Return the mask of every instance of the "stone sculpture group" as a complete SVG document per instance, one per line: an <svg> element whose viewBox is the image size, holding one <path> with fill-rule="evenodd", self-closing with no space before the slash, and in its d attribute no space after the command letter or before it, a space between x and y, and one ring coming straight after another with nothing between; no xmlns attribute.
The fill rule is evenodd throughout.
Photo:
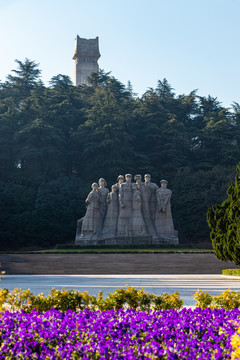
<svg viewBox="0 0 240 360"><path fill-rule="evenodd" d="M160 189L156 183L151 182L151 177L148 173L144 177L144 182L142 182L142 176L138 174L134 176L135 183L132 183L132 174L126 174L125 177L119 174L116 184L112 186L111 192L106 188L107 184L104 178L100 178L98 183L92 183L92 190L88 195L86 201L87 210L85 216L77 221L77 230L75 242L78 245L130 245L134 244L138 245L147 244L178 244L178 233L174 229L172 217L170 200L172 192L167 187L167 180L160 180Z"/></svg>

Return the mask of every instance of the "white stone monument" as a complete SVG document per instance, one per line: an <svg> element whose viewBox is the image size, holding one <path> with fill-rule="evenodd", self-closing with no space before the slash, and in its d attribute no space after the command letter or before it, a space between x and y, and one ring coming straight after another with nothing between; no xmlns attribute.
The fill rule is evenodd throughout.
<svg viewBox="0 0 240 360"><path fill-rule="evenodd" d="M132 183L132 174L125 174L125 182L123 176L119 175L117 184L113 185L110 194L106 186L106 180L101 177L97 183L92 183L92 190L89 194L86 200L86 204L87 208L85 216L77 221L77 231L75 241L76 245L86 246L97 245L155 245L168 244L177 245L179 242L178 237L178 233L174 228L170 202L172 191L168 189L166 180L162 180L160 189L157 184L151 182L151 177L148 173L144 176L145 182L143 183L139 174L134 176L135 183Z"/></svg>

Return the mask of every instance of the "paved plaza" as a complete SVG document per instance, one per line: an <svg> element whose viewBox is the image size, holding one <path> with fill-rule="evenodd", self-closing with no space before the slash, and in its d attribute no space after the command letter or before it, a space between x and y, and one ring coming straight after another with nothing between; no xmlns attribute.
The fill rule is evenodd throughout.
<svg viewBox="0 0 240 360"><path fill-rule="evenodd" d="M225 290L229 289L237 291L240 290L240 278L223 277L222 275L200 275L5 275L1 282L1 288L7 288L12 291L14 288L29 289L35 294L42 292L46 294L53 288L60 289L64 288L69 290L74 289L81 291L87 290L91 294L96 295L101 289L105 296L120 287L124 287L127 285L146 289L149 293L158 294L165 292L173 293L177 290L184 301L184 306L192 306L196 303L192 296L199 289L209 292L212 295L216 295Z"/></svg>

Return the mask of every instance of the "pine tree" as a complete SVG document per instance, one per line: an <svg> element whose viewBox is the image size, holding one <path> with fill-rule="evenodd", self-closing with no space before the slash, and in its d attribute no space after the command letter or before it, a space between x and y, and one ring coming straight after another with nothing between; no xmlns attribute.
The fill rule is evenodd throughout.
<svg viewBox="0 0 240 360"><path fill-rule="evenodd" d="M39 78L42 70L38 69L39 64L26 58L24 62L16 59L15 61L18 65L18 69L11 70L15 75L9 74L7 77L8 81L6 86L12 88L15 92L14 96L17 100L21 100L29 96L31 92L35 87L39 86L43 86L43 84Z"/></svg>
<svg viewBox="0 0 240 360"><path fill-rule="evenodd" d="M220 204L214 206L210 208L207 213L207 219L211 232L210 236L212 241L213 248L217 257L221 260L226 261L233 261L236 265L240 265L240 198L240 162L237 166L237 174L235 178L235 182L230 184L227 191L228 198Z"/></svg>

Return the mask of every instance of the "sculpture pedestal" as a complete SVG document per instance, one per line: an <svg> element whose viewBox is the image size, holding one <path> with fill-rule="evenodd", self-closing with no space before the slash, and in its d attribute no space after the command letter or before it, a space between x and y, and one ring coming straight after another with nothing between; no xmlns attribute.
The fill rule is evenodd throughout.
<svg viewBox="0 0 240 360"><path fill-rule="evenodd" d="M77 235L75 240L75 244L79 246L85 246L83 247L90 246L88 247L95 246L120 246L118 247L127 246L140 246L163 245L178 245L179 243L178 237L176 231L176 236L168 237L154 238L150 235L140 236L118 237L114 237L102 239L92 239L86 238L82 236Z"/></svg>

